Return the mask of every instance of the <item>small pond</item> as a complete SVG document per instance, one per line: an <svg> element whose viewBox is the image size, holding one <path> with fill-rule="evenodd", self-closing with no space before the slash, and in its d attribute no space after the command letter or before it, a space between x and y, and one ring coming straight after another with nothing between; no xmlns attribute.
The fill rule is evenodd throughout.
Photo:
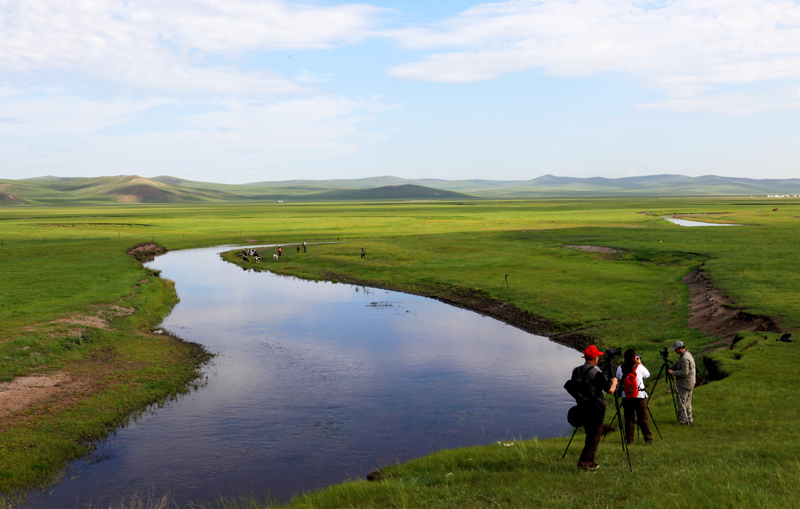
<svg viewBox="0 0 800 509"><path fill-rule="evenodd" d="M566 411L573 403L562 387L573 367L582 363L581 353L498 321L430 299L394 292L326 282L311 282L241 269L220 259L222 247L170 252L147 264L175 282L180 301L162 327L217 354L205 370L206 384L117 431L91 458L72 463L63 480L30 500L33 507L83 507L89 502L106 506L131 496L169 493L177 503L253 494L285 501L300 492L317 489L351 478L361 478L384 465L405 461L440 449L567 434Z"/></svg>

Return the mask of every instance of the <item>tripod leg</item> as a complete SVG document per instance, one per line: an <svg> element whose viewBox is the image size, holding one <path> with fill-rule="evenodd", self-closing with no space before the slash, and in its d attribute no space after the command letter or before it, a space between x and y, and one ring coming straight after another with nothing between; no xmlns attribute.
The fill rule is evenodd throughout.
<svg viewBox="0 0 800 509"><path fill-rule="evenodd" d="M627 446L627 442L626 442L624 426L620 426L620 431L623 447L627 455L629 466L630 471L632 472L632 466L630 458L629 448ZM620 409L619 396L615 391L614 396L617 413L620 416Z"/></svg>
<svg viewBox="0 0 800 509"><path fill-rule="evenodd" d="M619 409L617 409L617 411L612 419L609 424L607 428L603 427L605 428L603 432L602 439L600 440L604 440L608 432L607 429L611 427L619 415ZM620 421L621 423L621 419L620 417Z"/></svg>
<svg viewBox="0 0 800 509"><path fill-rule="evenodd" d="M565 450L563 456L562 454L562 459L564 459L574 437L577 432L578 428L576 427L574 430L572 435Z"/></svg>
<svg viewBox="0 0 800 509"><path fill-rule="evenodd" d="M678 408L676 398L677 391L677 387L673 376L668 373L667 375L667 379L671 389L672 399L676 417L676 421L680 422L680 420Z"/></svg>
<svg viewBox="0 0 800 509"><path fill-rule="evenodd" d="M655 420L649 407L649 398L648 396L646 406L650 419L653 423L660 437L663 441L663 437L660 433L660 431Z"/></svg>
<svg viewBox="0 0 800 509"><path fill-rule="evenodd" d="M649 390L650 394L655 394L656 388L660 379L661 375L665 368L666 363L663 363L655 379L655 381L651 389Z"/></svg>

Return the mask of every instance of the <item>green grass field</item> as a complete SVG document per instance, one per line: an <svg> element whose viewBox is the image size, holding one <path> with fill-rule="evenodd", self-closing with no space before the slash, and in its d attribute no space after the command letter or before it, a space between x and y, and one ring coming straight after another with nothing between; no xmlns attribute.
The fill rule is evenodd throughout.
<svg viewBox="0 0 800 509"><path fill-rule="evenodd" d="M519 440L510 445L446 451L385 470L381 482L354 481L301 497L291 504L298 507L570 507L582 505L617 507L648 505L663 507L790 507L798 504L799 467L793 368L798 359L795 344L776 342L773 334L749 334L732 350L708 351L713 338L686 327L688 292L680 278L701 266L736 304L754 314L775 317L787 332L800 327L800 301L797 297L800 201L744 198L645 199L381 203L56 207L0 209L0 259L5 287L0 297L0 316L4 325L0 374L4 379L31 373L74 370L105 347L102 336L153 326L168 307L170 290L124 253L136 243L154 241L170 249L229 243L279 243L287 246L282 262L260 264L276 272L310 278L358 282L444 298L467 292L508 303L520 311L546 320L556 333L581 332L603 347L637 347L651 371L658 371L661 349L682 338L694 353L712 355L731 376L695 389L695 427L687 431L670 420L671 398L657 393L651 405L664 437L651 447L636 446L631 449L633 475L613 435L600 448L601 471L589 475L574 468L582 443L573 443L566 460L559 460L568 440ZM137 312L114 320L121 329L99 331L97 341L73 340L77 347L46 346L66 339L52 325L32 327L120 301ZM51 458L45 468L33 448L22 448L5 433L0 440L0 482L38 482L74 452ZM703 220L739 223L741 227L689 228L672 225L660 217L675 213L704 213ZM147 386L163 372L154 367L153 372L121 375L120 385ZM90 412L81 406L55 411L54 423ZM564 245L604 246L620 250L614 253L587 252ZM294 244L309 241L309 253L294 254ZM256 501L226 501L228 507L252 507ZM106 427L131 409L120 407ZM69 441L103 435L76 433ZM85 405L100 404L97 396L90 396ZM358 256L363 246L368 258Z"/></svg>

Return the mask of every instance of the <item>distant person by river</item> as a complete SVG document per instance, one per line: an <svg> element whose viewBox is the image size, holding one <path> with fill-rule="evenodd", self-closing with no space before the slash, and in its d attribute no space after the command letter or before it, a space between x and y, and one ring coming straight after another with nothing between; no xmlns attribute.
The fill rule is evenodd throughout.
<svg viewBox="0 0 800 509"><path fill-rule="evenodd" d="M366 253L365 248L362 248L361 253L361 257L362 259L366 257Z"/></svg>

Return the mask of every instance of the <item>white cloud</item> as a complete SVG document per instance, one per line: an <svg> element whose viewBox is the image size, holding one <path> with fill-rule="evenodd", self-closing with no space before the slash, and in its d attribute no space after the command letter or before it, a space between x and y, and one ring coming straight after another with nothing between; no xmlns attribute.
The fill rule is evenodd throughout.
<svg viewBox="0 0 800 509"><path fill-rule="evenodd" d="M392 67L388 71L390 75L413 80L456 83L495 79L507 73L536 69L553 76L583 77L603 73L627 73L675 97L696 96L724 84L756 84L768 81L800 82L800 4L792 0L668 0L661 2L608 0L518 0L477 6L438 24L386 32L406 48L444 50L417 61Z"/></svg>
<svg viewBox="0 0 800 509"><path fill-rule="evenodd" d="M260 50L288 50L328 49L337 45L357 43L369 34L376 19L384 10L372 6L355 4L327 7L283 1L227 0L197 0L190 2L171 2L167 5L159 3L149 6L148 14L152 13L161 22L161 29L167 38L182 47L190 47L211 53L226 53Z"/></svg>
<svg viewBox="0 0 800 509"><path fill-rule="evenodd" d="M125 89L174 95L195 94L263 95L308 92L305 85L265 69L247 71L230 64L222 65L216 63L248 53L280 49L323 49L357 42L369 34L382 10L364 5L348 5L325 7L281 1L227 0L169 1L145 0L136 2L76 0L44 0L35 2L23 1L3 1L0 22L0 73L23 73L21 80L61 81L65 75L93 82L110 82Z"/></svg>

